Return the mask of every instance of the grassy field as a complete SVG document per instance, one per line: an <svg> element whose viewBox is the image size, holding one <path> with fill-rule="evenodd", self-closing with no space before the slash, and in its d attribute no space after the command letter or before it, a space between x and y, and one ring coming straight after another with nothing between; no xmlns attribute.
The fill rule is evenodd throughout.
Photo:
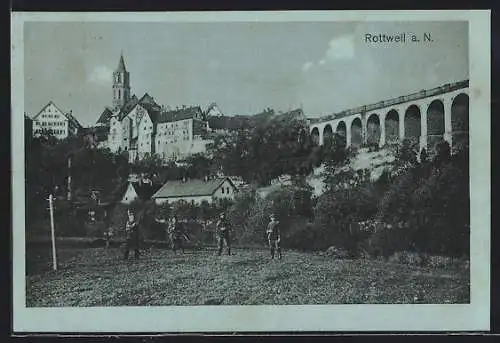
<svg viewBox="0 0 500 343"><path fill-rule="evenodd" d="M138 261L122 259L122 251L116 248L62 248L58 249L59 271L53 272L50 266L50 249L38 247L27 250L26 298L28 307L79 306L170 305L225 305L346 304L369 303L469 303L469 272L460 266L445 268L427 268L379 261L357 260L340 260L317 254L285 251L282 260L270 260L267 250L251 249L236 249L233 256L216 256L215 250L188 251L183 255L159 248L152 248Z"/></svg>

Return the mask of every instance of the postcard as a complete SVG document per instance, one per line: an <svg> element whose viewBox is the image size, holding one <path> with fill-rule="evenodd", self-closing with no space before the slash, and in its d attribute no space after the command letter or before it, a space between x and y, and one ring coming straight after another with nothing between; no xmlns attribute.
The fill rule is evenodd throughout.
<svg viewBox="0 0 500 343"><path fill-rule="evenodd" d="M12 86L13 316L13 332L154 333L433 331L489 331L490 312L490 11L344 11L68 13L12 12Z"/></svg>

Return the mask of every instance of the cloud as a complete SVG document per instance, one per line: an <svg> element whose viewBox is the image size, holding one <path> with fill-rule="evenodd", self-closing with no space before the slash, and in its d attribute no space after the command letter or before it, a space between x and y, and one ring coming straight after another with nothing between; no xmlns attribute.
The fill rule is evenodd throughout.
<svg viewBox="0 0 500 343"><path fill-rule="evenodd" d="M102 85L110 85L112 81L112 76L113 70L105 66L96 66L88 76L88 82L91 83Z"/></svg>
<svg viewBox="0 0 500 343"><path fill-rule="evenodd" d="M302 67L302 71L306 72L311 68L313 67L314 63L309 61L305 63L304 63Z"/></svg>
<svg viewBox="0 0 500 343"><path fill-rule="evenodd" d="M355 50L354 35L345 35L332 39L329 43L329 47L326 53L326 58L330 61L348 59L353 59L355 54Z"/></svg>
<svg viewBox="0 0 500 343"><path fill-rule="evenodd" d="M313 62L309 61L305 63L302 67L302 71L305 72L309 71L311 68L319 66L324 66L328 63L340 60L349 60L355 58L355 48L354 35L344 35L342 36L336 37L330 40L327 50L324 55L322 59L317 62Z"/></svg>

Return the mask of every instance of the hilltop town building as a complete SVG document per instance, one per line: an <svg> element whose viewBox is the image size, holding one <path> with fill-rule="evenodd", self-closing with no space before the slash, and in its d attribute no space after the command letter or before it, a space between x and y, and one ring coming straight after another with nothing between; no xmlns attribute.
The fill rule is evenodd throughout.
<svg viewBox="0 0 500 343"><path fill-rule="evenodd" d="M97 122L97 126L105 126L109 128L107 147L113 152L127 151L131 163L149 156L156 155L166 160L182 158L195 153L204 152L209 141L206 137L208 126L205 115L199 106L178 108L174 110L168 110L156 103L153 97L146 93L140 98L130 93L130 76L125 66L123 56L120 56L119 64L113 75L113 83L112 88L113 92L112 107L104 109Z"/></svg>
<svg viewBox="0 0 500 343"><path fill-rule="evenodd" d="M82 130L82 126L80 124L73 116L71 112L64 112L51 101L46 105L33 117L32 121L33 125L32 130L33 137L38 137L42 135L52 135L58 139L64 139L71 135L76 135Z"/></svg>

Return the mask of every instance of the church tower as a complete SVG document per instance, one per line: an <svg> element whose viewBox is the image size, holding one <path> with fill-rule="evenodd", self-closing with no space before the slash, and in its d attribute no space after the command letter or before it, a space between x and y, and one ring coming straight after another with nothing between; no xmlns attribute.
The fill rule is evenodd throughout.
<svg viewBox="0 0 500 343"><path fill-rule="evenodd" d="M123 57L123 54L121 54L117 70L113 74L113 107L116 109L120 108L127 103L130 98L130 92L129 73L126 69Z"/></svg>

